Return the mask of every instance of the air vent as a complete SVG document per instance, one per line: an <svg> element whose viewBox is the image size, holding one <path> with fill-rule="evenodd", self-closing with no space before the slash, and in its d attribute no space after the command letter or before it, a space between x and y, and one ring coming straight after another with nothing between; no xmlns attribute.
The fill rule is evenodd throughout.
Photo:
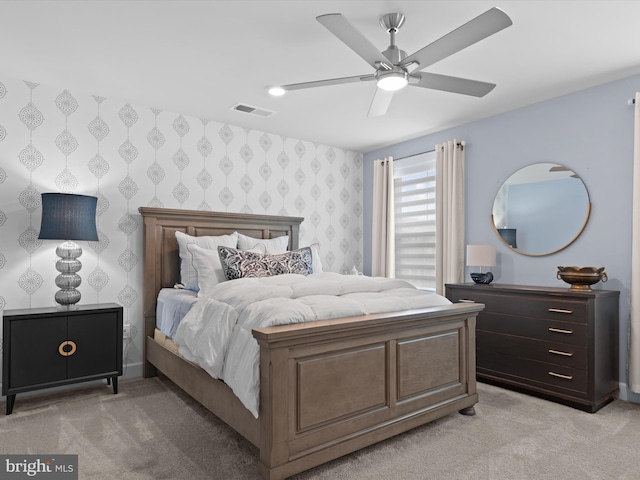
<svg viewBox="0 0 640 480"><path fill-rule="evenodd" d="M240 103L233 106L232 109L241 112L263 117L268 117L276 113L276 112Z"/></svg>

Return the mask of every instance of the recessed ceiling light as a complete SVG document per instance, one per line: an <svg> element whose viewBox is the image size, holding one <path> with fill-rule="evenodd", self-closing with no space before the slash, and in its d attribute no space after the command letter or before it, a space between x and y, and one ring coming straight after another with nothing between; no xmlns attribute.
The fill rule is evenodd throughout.
<svg viewBox="0 0 640 480"><path fill-rule="evenodd" d="M275 96L281 96L285 95L286 91L285 89L279 86L272 86L267 88L267 90L270 95Z"/></svg>

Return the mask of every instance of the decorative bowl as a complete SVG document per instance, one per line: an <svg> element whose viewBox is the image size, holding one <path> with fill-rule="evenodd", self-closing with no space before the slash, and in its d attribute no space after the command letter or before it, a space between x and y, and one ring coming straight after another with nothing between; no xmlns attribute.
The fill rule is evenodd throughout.
<svg viewBox="0 0 640 480"><path fill-rule="evenodd" d="M590 286L599 282L599 281L606 282L608 278L606 273L604 271L606 267L590 267L564 266L558 266L557 278L571 285L570 290L590 291L591 290Z"/></svg>

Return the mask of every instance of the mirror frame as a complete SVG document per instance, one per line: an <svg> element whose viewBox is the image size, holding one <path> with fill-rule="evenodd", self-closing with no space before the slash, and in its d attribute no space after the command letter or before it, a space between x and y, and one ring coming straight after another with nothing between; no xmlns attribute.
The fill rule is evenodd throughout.
<svg viewBox="0 0 640 480"><path fill-rule="evenodd" d="M496 226L493 213L493 207L492 205L491 224L496 235L504 245L514 252L527 256L536 257L540 257L554 254L566 248L574 242L583 232L586 227L590 217L591 207L590 196L585 184L581 177L578 176L584 187L587 194L588 201L586 215L581 227L574 237L570 239L567 243L554 250L543 253L528 253L513 247L505 241L503 237L500 234ZM509 178L521 170L535 164L531 164L523 167L517 170L507 177L504 182L500 185L499 190ZM540 163L553 163L551 162L537 162ZM564 166L560 164L556 164L554 165ZM494 198L494 204L495 202L495 196ZM571 171L575 173L572 169Z"/></svg>

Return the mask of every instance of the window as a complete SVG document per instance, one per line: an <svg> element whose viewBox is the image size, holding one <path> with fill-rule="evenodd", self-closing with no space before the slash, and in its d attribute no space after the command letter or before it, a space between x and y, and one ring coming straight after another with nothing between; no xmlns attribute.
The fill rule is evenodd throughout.
<svg viewBox="0 0 640 480"><path fill-rule="evenodd" d="M436 246L436 169L435 150L394 161L395 240L395 250L396 278L407 280L418 288L435 290L436 285L435 274Z"/></svg>

